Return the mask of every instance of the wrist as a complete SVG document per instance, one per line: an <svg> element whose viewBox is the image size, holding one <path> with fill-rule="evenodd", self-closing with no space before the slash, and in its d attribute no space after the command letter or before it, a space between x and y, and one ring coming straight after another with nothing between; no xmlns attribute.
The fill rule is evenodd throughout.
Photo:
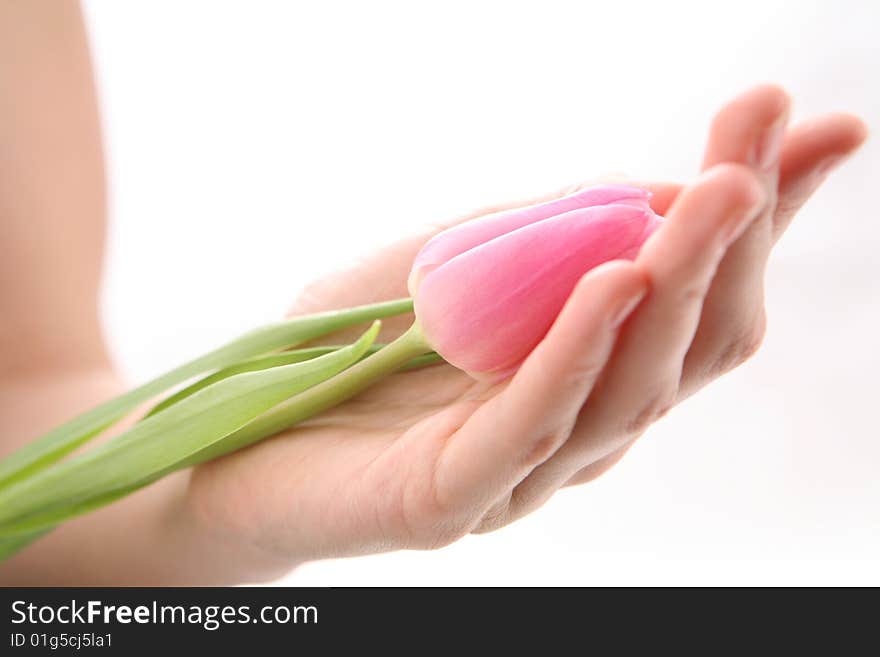
<svg viewBox="0 0 880 657"><path fill-rule="evenodd" d="M169 479L177 480L182 484L169 499L160 518L160 535L173 538L166 543L170 548L165 558L175 562L172 568L179 571L178 576L193 584L209 584L225 585L268 582L280 578L306 561L293 554L286 554L263 547L246 532L231 531L224 523L218 522L199 502L199 496L193 493L190 483L193 470L186 470L163 480L161 484Z"/></svg>

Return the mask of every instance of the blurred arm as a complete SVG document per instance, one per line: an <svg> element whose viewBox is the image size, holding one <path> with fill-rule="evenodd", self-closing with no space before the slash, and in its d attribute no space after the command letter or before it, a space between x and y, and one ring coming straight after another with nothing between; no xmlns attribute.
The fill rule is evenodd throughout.
<svg viewBox="0 0 880 657"><path fill-rule="evenodd" d="M84 27L78 3L67 0L6 0L0 3L0 240L3 256L0 260L0 374L108 366L99 324L98 299L106 216L104 168L93 79Z"/></svg>
<svg viewBox="0 0 880 657"><path fill-rule="evenodd" d="M103 342L99 317L99 291L106 219L104 168L95 90L85 30L78 2L70 0L0 0L0 297L0 457L87 408L123 391L124 385L111 366ZM187 513L184 503L189 473L183 471L95 513L70 521L0 565L0 582L7 585L214 583L236 582L262 575L247 565L263 560L217 541Z"/></svg>

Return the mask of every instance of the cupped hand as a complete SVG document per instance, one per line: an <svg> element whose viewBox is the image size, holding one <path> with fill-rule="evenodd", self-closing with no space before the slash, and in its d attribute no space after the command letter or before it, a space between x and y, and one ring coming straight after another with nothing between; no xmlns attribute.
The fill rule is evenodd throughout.
<svg viewBox="0 0 880 657"><path fill-rule="evenodd" d="M587 482L614 464L632 442L673 405L752 355L764 332L763 277L771 247L829 171L862 143L866 131L858 118L830 113L788 128L789 99L780 89L766 85L749 91L728 104L713 121L702 174L690 185L640 183L654 190L653 206L668 220L646 244L635 262L610 262L584 275L549 332L510 380L493 386L477 382L446 364L397 374L348 402L308 422L234 454L195 468L186 498L195 522L225 541L240 544L283 570L300 561L405 548L431 548L445 545L469 533L493 530L537 508L563 485ZM406 279L415 253L440 226L376 253L352 269L312 285L293 308L297 314L407 296ZM405 329L412 317L385 322L389 338Z"/></svg>

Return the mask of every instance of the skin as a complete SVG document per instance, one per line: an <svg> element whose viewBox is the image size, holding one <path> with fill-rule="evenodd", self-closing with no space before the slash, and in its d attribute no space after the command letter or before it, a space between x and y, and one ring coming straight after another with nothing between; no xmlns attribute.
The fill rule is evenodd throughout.
<svg viewBox="0 0 880 657"><path fill-rule="evenodd" d="M438 548L471 533L495 530L538 508L561 487L589 482L619 461L629 446L668 409L755 353L764 331L763 277L769 251L831 169L855 150L867 134L857 117L831 113L788 127L789 98L778 87L762 85L737 97L720 111L711 126L702 173L688 185L638 182L655 190L654 206L669 221L650 239L635 262L611 262L584 275L548 334L511 379L489 387L446 365L395 375L344 405L241 452L167 478L111 506L66 524L0 566L3 584L218 584L272 579L309 560L394 550ZM103 171L95 99L82 23L75 2L0 4L0 95L17 103L0 105L0 211L4 256L0 261L0 387L0 449L4 454L67 418L125 389L107 356L98 319L98 289L105 218ZM406 274L418 249L439 226L365 258L352 270L312 284L292 312L305 313L406 295ZM387 322L385 339L401 333L410 318ZM526 202L488 208L458 221Z"/></svg>

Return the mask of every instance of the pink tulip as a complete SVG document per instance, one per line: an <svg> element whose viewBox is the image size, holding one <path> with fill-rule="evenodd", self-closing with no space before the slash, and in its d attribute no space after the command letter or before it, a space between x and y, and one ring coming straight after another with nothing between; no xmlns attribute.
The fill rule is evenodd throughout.
<svg viewBox="0 0 880 657"><path fill-rule="evenodd" d="M650 193L643 189L621 186L600 186L543 204L493 214L446 230L430 240L416 257L409 281L417 318L425 338L446 361L480 378L501 376L515 368L544 336L582 275L606 260L632 259L662 219L649 208Z"/></svg>

